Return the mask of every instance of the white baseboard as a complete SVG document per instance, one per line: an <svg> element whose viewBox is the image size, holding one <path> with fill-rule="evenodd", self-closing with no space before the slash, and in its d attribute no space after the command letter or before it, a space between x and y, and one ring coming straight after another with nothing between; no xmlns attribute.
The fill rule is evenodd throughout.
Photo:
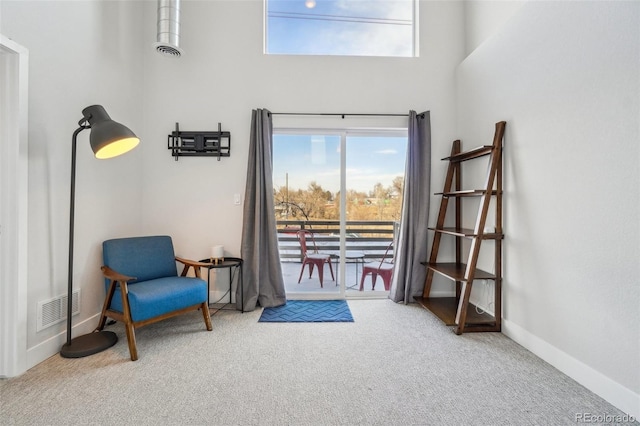
<svg viewBox="0 0 640 426"><path fill-rule="evenodd" d="M636 419L640 419L640 395L634 392L573 357L534 335L518 325L508 320L502 320L502 332L507 336L539 357L627 414Z"/></svg>
<svg viewBox="0 0 640 426"><path fill-rule="evenodd" d="M33 347L27 349L27 369L29 369L49 358L59 353L61 348L66 342L66 327L64 331L44 341ZM100 312L91 317L72 327L72 336L76 336L86 334L94 331L98 324L100 316Z"/></svg>

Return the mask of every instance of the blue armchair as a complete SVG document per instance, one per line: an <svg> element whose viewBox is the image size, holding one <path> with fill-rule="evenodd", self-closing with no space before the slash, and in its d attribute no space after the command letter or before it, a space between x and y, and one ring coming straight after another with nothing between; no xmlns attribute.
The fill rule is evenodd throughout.
<svg viewBox="0 0 640 426"><path fill-rule="evenodd" d="M131 360L135 362L138 358L135 336L135 329L164 319L201 308L207 330L211 332L212 328L208 306L207 283L200 278L200 268L205 264L175 257L172 241L169 236L150 236L114 239L103 242L103 272L107 294L103 307L98 330L103 330L107 317L124 323L126 332ZM176 261L185 265L182 273L178 277ZM194 267L195 277L186 277L190 267Z"/></svg>

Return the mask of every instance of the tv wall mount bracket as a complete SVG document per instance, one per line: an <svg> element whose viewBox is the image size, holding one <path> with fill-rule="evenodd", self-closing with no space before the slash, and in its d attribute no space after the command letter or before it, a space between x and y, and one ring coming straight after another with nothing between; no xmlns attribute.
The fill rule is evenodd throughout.
<svg viewBox="0 0 640 426"><path fill-rule="evenodd" d="M218 161L223 157L230 157L230 152L231 136L229 131L222 131L221 123L218 123L218 131L181 131L179 128L179 123L175 123L175 131L168 135L168 148L176 161L181 157L197 156L208 157L217 157Z"/></svg>

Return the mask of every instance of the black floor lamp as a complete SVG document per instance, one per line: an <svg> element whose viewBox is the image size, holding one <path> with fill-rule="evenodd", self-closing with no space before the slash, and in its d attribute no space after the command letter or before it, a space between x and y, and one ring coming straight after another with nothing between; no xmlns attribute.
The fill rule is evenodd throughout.
<svg viewBox="0 0 640 426"><path fill-rule="evenodd" d="M91 129L90 138L90 145L97 159L108 159L126 153L138 145L139 140L133 132L125 126L112 120L102 106L94 105L86 108L82 111L83 117L78 123L80 127L73 133L72 140L71 184L70 203L69 251L68 268L67 326L67 341L62 347L60 353L63 358L78 358L88 356L102 351L114 345L118 341L115 333L108 331L98 331L72 338L72 312L73 270L74 220L75 180L77 135L85 129Z"/></svg>

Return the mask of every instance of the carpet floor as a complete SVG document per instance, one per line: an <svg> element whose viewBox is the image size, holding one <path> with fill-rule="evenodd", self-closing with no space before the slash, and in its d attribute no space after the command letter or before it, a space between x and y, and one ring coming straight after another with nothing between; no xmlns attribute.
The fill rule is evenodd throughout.
<svg viewBox="0 0 640 426"><path fill-rule="evenodd" d="M7 425L420 425L575 425L578 414L613 415L625 414L500 333L477 333L458 336L420 306L396 304L387 300L349 300L354 323L258 323L262 310L250 312L222 311L212 317L213 331L207 333L199 311L143 327L137 331L139 361L130 361L123 327L119 323L106 327L119 335L119 343L103 352L81 359L66 359L55 355L16 378L0 380L0 424Z"/></svg>

